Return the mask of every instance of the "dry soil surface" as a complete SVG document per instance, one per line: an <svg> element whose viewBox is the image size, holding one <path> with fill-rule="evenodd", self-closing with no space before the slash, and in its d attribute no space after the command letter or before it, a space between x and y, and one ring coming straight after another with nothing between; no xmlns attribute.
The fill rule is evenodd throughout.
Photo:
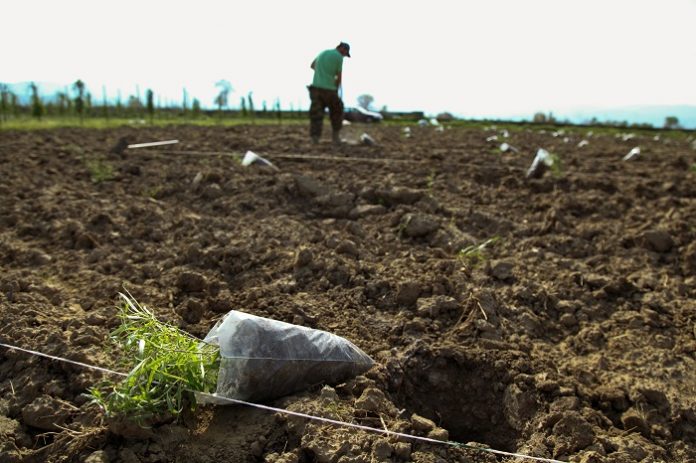
<svg viewBox="0 0 696 463"><path fill-rule="evenodd" d="M313 388L269 403L274 406L377 428L573 462L696 461L696 174L693 169L696 156L689 134L588 133L589 129L557 131L412 127L409 137L397 126L349 126L343 134L349 143L334 149L327 140L311 146L305 125L225 127L184 127L0 132L0 342L114 369L120 360L107 335L117 324L118 293L124 288L161 318L201 338L226 311L234 309L335 333L352 341L376 361L374 369L345 383ZM103 378L102 373L4 348L0 348L0 462L337 462L487 462L506 460L478 450L386 436L241 406L205 406L178 423L164 423L128 439L123 428L106 421L84 393ZM540 146L560 156L561 169L530 180L524 175ZM243 154L247 149L267 158L278 167L242 166L229 152ZM123 150L124 144L179 139L177 146ZM642 153L629 161L621 160L636 145ZM373 146L358 141L364 131L377 141ZM501 152L502 141L516 148Z"/></svg>

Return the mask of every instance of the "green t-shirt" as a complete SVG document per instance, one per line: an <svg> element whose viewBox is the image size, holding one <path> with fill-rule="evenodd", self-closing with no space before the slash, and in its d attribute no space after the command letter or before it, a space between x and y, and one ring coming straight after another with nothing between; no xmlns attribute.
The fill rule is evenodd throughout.
<svg viewBox="0 0 696 463"><path fill-rule="evenodd" d="M315 60L314 75L312 85L316 87L333 90L337 90L336 79L337 74L342 71L343 55L336 49L329 49L320 53Z"/></svg>

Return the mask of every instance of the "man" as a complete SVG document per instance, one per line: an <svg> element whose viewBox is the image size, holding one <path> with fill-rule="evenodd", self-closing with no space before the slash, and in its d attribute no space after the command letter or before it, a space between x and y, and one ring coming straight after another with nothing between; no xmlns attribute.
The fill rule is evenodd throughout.
<svg viewBox="0 0 696 463"><path fill-rule="evenodd" d="M340 144L340 134L343 118L343 103L338 93L341 84L343 57L350 57L350 45L342 41L335 49L329 49L320 53L311 64L311 68L315 71L312 84L308 86L311 102L309 114L310 118L310 136L313 143L318 143L321 136L324 112L328 106L332 130L332 140L335 145Z"/></svg>

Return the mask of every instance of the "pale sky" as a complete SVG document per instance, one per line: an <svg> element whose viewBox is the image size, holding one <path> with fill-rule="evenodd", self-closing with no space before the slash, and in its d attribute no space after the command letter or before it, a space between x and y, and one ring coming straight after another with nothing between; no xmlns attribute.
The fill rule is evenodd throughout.
<svg viewBox="0 0 696 463"><path fill-rule="evenodd" d="M283 106L308 107L306 87L313 77L309 64L320 50L335 47L341 40L350 43L352 58L344 60L344 100L348 106L355 105L358 94L373 94L375 106L398 110L448 111L465 116L512 114L582 107L673 104L696 105L696 0L427 0L419 1L355 0L332 2L317 0L192 1L124 0L107 2L95 0L2 0L0 83L28 81L70 83L81 78L97 100L101 98L103 84L111 95L120 87L125 95L151 88L163 99L180 100L183 86L205 106L212 106L216 80L227 79L233 86L229 105L237 107L240 97L252 91L257 107L266 99L270 108L277 97Z"/></svg>

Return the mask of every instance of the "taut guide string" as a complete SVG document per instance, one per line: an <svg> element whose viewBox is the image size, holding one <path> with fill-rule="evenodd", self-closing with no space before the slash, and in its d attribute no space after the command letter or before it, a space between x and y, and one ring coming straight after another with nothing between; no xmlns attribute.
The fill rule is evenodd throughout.
<svg viewBox="0 0 696 463"><path fill-rule="evenodd" d="M453 441L443 441L431 438L418 436L377 428L325 418L288 410L215 395L197 391L189 390L190 392L206 396L217 401L223 401L232 404L243 405L259 409L326 423L338 426L362 430L368 432L381 434L435 444L446 445L501 455L551 463L567 463L559 460L544 458L480 447L471 446ZM7 344L0 342L0 346L36 356L50 359L117 376L127 377L128 374L97 366L52 355Z"/></svg>

